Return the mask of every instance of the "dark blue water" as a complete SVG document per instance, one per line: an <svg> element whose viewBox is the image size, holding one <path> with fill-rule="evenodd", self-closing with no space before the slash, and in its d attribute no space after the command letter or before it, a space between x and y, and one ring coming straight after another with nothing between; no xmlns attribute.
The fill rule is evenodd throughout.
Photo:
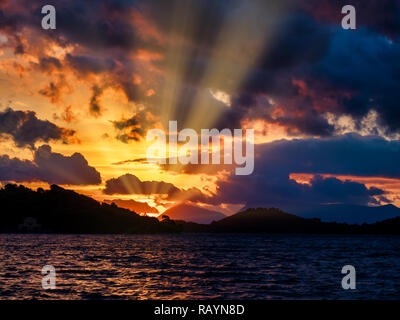
<svg viewBox="0 0 400 320"><path fill-rule="evenodd" d="M0 235L0 299L199 299L395 299L400 299L400 237L356 236L229 235L194 234L190 235ZM348 263L356 268L357 290L343 290L341 284L342 277L341 268ZM41 284L42 277L41 270L44 265L53 265L56 269L56 290L43 290Z"/></svg>

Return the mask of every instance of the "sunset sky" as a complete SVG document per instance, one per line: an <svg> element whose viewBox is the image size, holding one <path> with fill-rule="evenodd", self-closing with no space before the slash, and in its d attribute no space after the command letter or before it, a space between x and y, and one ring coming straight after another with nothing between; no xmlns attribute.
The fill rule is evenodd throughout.
<svg viewBox="0 0 400 320"><path fill-rule="evenodd" d="M56 1L0 0L0 184L18 183L35 188L56 184L93 197L97 200L135 200L143 203L140 211L154 213L185 201L229 214L245 206L275 206L286 210L323 204L400 205L400 2L395 0L347 1L319 0L255 1L235 0L153 0L139 1L117 0L60 0ZM179 128L208 129L255 129L255 168L252 175L236 176L231 165L157 165L146 160L146 132L153 128L168 129L168 120L177 120ZM348 3L357 8L357 30L343 30L341 8ZM41 26L41 7L50 3L56 7L56 30L44 30Z"/></svg>

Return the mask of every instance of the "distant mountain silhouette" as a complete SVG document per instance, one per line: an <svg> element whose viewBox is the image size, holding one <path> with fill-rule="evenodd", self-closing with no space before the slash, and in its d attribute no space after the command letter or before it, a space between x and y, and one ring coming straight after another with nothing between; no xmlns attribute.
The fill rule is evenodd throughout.
<svg viewBox="0 0 400 320"><path fill-rule="evenodd" d="M219 212L215 211L208 210L197 206L186 204L180 204L171 208L170 208L163 213L163 215L167 215L170 219L177 220L182 220L188 222L193 222L201 224L208 224L214 221L220 220L226 217L225 215Z"/></svg>
<svg viewBox="0 0 400 320"><path fill-rule="evenodd" d="M372 206L349 204L320 204L322 205L302 206L287 206L283 205L280 209L286 212L289 212L297 216L305 218L317 218L324 222L333 222L354 224L373 223L400 216L400 208L397 207L391 204L379 206ZM252 206L248 205L243 208L242 211L252 208Z"/></svg>
<svg viewBox="0 0 400 320"><path fill-rule="evenodd" d="M140 214L141 213L152 213L157 214L160 212L155 208L150 206L146 203L133 200L115 199L111 200L105 200L104 202L108 204L112 204L113 203L118 206L118 207L127 209L135 212Z"/></svg>
<svg viewBox="0 0 400 320"><path fill-rule="evenodd" d="M268 209L264 208L251 208L218 221L208 225L204 225L193 223L184 223L177 221L176 223L181 225L184 232L201 232L224 233L281 233L326 234L400 234L400 217L372 224L352 225L345 223L327 222L323 222L319 219L307 219L291 214L286 213L279 209L273 208Z"/></svg>
<svg viewBox="0 0 400 320"><path fill-rule="evenodd" d="M293 213L304 218L319 218L323 221L328 222L341 222L361 224L364 223L373 223L400 216L400 208L390 204L386 205L373 207L369 206L337 204L333 204L331 205L322 205L307 209L297 210L293 210Z"/></svg>
<svg viewBox="0 0 400 320"><path fill-rule="evenodd" d="M224 232L239 232L284 233L344 233L349 232L352 227L346 224L330 223L324 223L317 219L307 219L291 214L286 213L279 209L273 208L268 209L262 208L255 209L250 209L233 215L217 222L212 225L217 230L224 230Z"/></svg>
<svg viewBox="0 0 400 320"><path fill-rule="evenodd" d="M38 232L71 233L160 233L179 232L178 228L173 221L159 222L157 218L143 217L129 210L120 208L115 205L101 204L93 199L62 188L52 184L50 191L46 191L40 188L35 192L23 186L8 184L0 192L1 211L0 216L0 232Z"/></svg>

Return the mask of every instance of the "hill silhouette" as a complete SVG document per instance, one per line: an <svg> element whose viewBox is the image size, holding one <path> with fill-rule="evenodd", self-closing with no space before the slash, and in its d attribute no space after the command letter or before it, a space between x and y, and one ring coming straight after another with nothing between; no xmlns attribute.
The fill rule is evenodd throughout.
<svg viewBox="0 0 400 320"><path fill-rule="evenodd" d="M163 215L167 215L170 219L177 220L182 220L188 222L193 222L201 224L208 224L214 221L220 220L226 217L225 215L219 212L215 211L208 210L203 208L187 204L180 204L171 208L170 208L163 213Z"/></svg>
<svg viewBox="0 0 400 320"><path fill-rule="evenodd" d="M372 234L393 234L400 235L400 217L396 217L396 218L389 219L372 224L366 224L362 225L362 227L365 233Z"/></svg>
<svg viewBox="0 0 400 320"><path fill-rule="evenodd" d="M400 216L400 208L397 207L391 204L379 206L351 205L345 204L331 204L327 205L321 205L305 209L294 209L292 212L297 215L306 218L319 218L325 222L341 222L361 224L364 223L373 223Z"/></svg>
<svg viewBox="0 0 400 320"><path fill-rule="evenodd" d="M182 227L184 232L200 232L223 233L281 233L326 234L400 234L400 217L379 222L372 224L354 225L345 223L327 222L323 222L319 219L309 219L286 213L279 209L275 208L250 208L208 225L203 225L192 223L184 223L177 221Z"/></svg>
<svg viewBox="0 0 400 320"><path fill-rule="evenodd" d="M173 221L160 222L155 218L143 217L129 210L120 208L113 204L100 203L89 197L81 195L73 191L67 190L55 185L51 186L50 190L39 189L34 191L21 185L7 184L0 192L0 201L2 208L0 216L0 232L38 232L61 233L162 233L179 232L178 228Z"/></svg>
<svg viewBox="0 0 400 320"><path fill-rule="evenodd" d="M360 233L360 227L343 223L326 223L322 222L318 219L307 219L291 214L286 213L279 209L275 208L265 209L267 208L250 208L216 222L214 222L207 227L190 224L183 226L184 230L190 232L206 232L231 233L311 233L315 234L332 233Z"/></svg>

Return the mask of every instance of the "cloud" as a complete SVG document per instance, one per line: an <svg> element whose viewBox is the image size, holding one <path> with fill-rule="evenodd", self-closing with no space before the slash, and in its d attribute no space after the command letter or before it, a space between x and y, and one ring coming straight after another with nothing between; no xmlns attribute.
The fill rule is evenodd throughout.
<svg viewBox="0 0 400 320"><path fill-rule="evenodd" d="M40 5L24 0L20 6L10 1L1 8L0 28L8 38L6 45L18 51L23 47L23 51L39 58L38 69L45 73L68 68L81 78L85 78L93 89L88 100L92 114L100 115L99 90L104 84L124 92L128 100L142 104L147 112L157 115L162 108L169 109L168 116L183 126L199 109L216 117L212 120L197 116L195 125L202 127L203 123L221 128L239 128L243 121L261 119L267 124L276 124L285 129L290 136L328 137L338 133L336 126L328 121L326 114L351 117L355 122L355 131L360 131L362 120L373 110L378 114L375 122L368 125L379 127L376 131L392 137L400 133L400 116L397 106L400 96L399 88L400 22L400 5L394 0L370 0L366 9L363 1L356 0L358 29L354 31L342 30L340 23L342 17L341 8L346 1L287 1L280 18L266 16L261 24L257 18L260 12L271 15L275 6L259 1L250 4L246 1L190 1L186 10L175 0L156 1L110 1L84 2L62 0L57 3L57 32L43 33L39 37L27 36L18 38L15 34L26 28L33 32L37 27L37 18L40 14ZM76 48L59 59L47 56L49 47L55 43L62 48ZM230 98L230 108L210 95L210 91L226 93ZM52 99L58 98L55 82L41 92ZM240 23L256 30L243 39L237 29ZM171 78L175 79L171 85L173 96L167 99L162 93L168 91ZM122 132L121 140L137 139ZM172 19L170 9L176 8L176 14ZM180 64L174 62L176 56L182 57ZM272 36L251 36L269 34L266 30L271 30ZM150 90L155 93L150 96L145 95Z"/></svg>
<svg viewBox="0 0 400 320"><path fill-rule="evenodd" d="M75 153L70 156L64 156L61 154L52 152L51 147L47 145L43 145L35 151L33 161L11 158L7 155L0 156L0 181L7 181L23 182L42 181L50 184L73 185L85 185L100 184L101 180L100 173L94 168L88 165L87 160L79 153Z"/></svg>
<svg viewBox="0 0 400 320"><path fill-rule="evenodd" d="M378 203L373 196L379 196L385 193L383 190L375 188L368 188L363 184L350 181L342 181L335 178L323 178L317 175L310 182L310 184L301 184L282 176L271 177L266 174L262 174L253 182L246 178L242 179L234 177L229 181L218 183L219 195L208 202L213 203L241 203L250 206L255 206L278 207L288 211L295 212L302 209L309 208L323 204L352 204L365 205Z"/></svg>
<svg viewBox="0 0 400 320"><path fill-rule="evenodd" d="M358 121L360 126L360 120L372 110L376 111L378 116L378 125L387 130L388 134L398 133L400 129L400 115L397 102L400 98L400 94L397 89L400 85L400 79L398 75L400 71L400 63L398 57L400 53L400 43L392 42L378 34L371 33L365 30L361 30L356 33L350 34L343 32L337 32L328 53L313 70L313 76L326 86L335 87L338 91L337 99L340 103L341 109L332 111L336 114L348 114ZM371 60L377 62L371 64Z"/></svg>
<svg viewBox="0 0 400 320"><path fill-rule="evenodd" d="M135 159L132 159L124 160L113 163L111 164L114 165L120 165L132 163L139 163L148 164L149 162L147 158L139 158Z"/></svg>
<svg viewBox="0 0 400 320"><path fill-rule="evenodd" d="M21 160L17 158L11 158L7 155L0 155L0 181L8 181L25 182L29 182L37 180L41 180L38 177L38 170L36 165L32 161L26 160Z"/></svg>
<svg viewBox="0 0 400 320"><path fill-rule="evenodd" d="M166 195L168 200L174 201L178 201L184 199L188 199L196 197L202 197L201 191L196 188L191 188L186 190L177 188L177 187L170 183L159 181L142 181L134 175L129 174L125 174L125 175L115 178L106 181L105 188L103 192L108 195L119 194L123 195L126 194L158 195Z"/></svg>
<svg viewBox="0 0 400 320"><path fill-rule="evenodd" d="M70 104L69 106L65 107L63 112L60 114L59 115L55 113L54 112L53 117L55 120L59 120L60 119L68 123L71 123L76 121L77 119L76 115L72 110L72 108Z"/></svg>
<svg viewBox="0 0 400 320"><path fill-rule="evenodd" d="M62 68L62 64L60 60L54 57L41 57L39 60L38 64L32 63L32 65L44 73L48 73L49 74L56 70L61 70Z"/></svg>
<svg viewBox="0 0 400 320"><path fill-rule="evenodd" d="M33 149L36 142L48 142L51 140L56 140L61 141L64 143L69 143L75 134L75 131L59 127L56 125L46 120L41 120L36 117L36 113L32 111L15 111L10 108L0 113L0 135L12 137L18 147L24 147L28 146Z"/></svg>
<svg viewBox="0 0 400 320"><path fill-rule="evenodd" d="M230 92L232 99L231 108L225 110L224 115L221 119L223 123L222 126L233 127L238 127L243 119L262 119L269 123L279 124L286 128L289 134L303 134L317 136L328 136L334 133L334 127L327 122L320 109L315 108L320 105L312 101L319 101L327 98L326 94L328 90L319 91L311 96L304 94L298 80L308 79L311 71L328 52L335 29L318 23L302 12L293 12L282 18L279 27L275 27L274 41L268 43L258 62L247 74L241 86L235 92ZM328 106L328 110L336 105Z"/></svg>
<svg viewBox="0 0 400 320"><path fill-rule="evenodd" d="M259 61L248 73L240 88L232 92L222 86L218 88L229 93L232 101L231 108L227 108L221 117L221 127L238 127L243 119L263 119L269 124L277 124L285 128L290 136L331 136L337 134L335 126L326 119L327 112L336 116L348 115L355 121L357 131L362 131L363 121L371 111L377 112L377 120L373 123L368 123L369 131L382 132L391 137L400 133L400 115L398 111L399 91L395 89L400 86L399 69L400 42L392 41L372 28L363 28L350 32L342 29L339 22L334 25L317 20L301 11L295 11L283 18L281 25L274 36L274 40L267 46Z"/></svg>
<svg viewBox="0 0 400 320"><path fill-rule="evenodd" d="M143 135L143 131L141 128L138 116L134 116L128 119L122 119L118 121L114 121L112 122L114 127L118 132L117 139L127 144L129 140L139 141L142 135Z"/></svg>
<svg viewBox="0 0 400 320"><path fill-rule="evenodd" d="M299 209L317 205L331 203L360 204L364 205L377 202L376 197L384 195L384 191L377 188L368 188L364 184L350 181L342 181L333 177L323 178L321 174L348 175L371 177L400 177L400 171L398 165L400 158L400 141L388 141L379 137L364 137L354 134L349 134L344 136L321 139L283 140L256 146L255 170L251 176L238 176L232 175L226 179L217 182L217 192L215 197L201 200L214 204L227 203L240 203L252 206L274 206L294 212ZM291 173L307 173L315 175L309 184L301 184L289 178Z"/></svg>
<svg viewBox="0 0 400 320"><path fill-rule="evenodd" d="M148 128L153 126L156 122L152 115L143 111L139 111L133 116L129 118L123 118L117 121L111 121L116 131L118 132L116 138L122 142L127 143L130 141L138 141L142 139L147 131Z"/></svg>
<svg viewBox="0 0 400 320"><path fill-rule="evenodd" d="M8 41L1 47L9 47L19 54L24 52L37 59L37 63L29 63L37 70L48 75L56 71L65 74L71 70L78 78L88 82L92 87L97 81L97 87L101 88L105 84L117 90L122 90L130 101L145 99L149 83L140 84L138 72L142 67L142 75L150 73L150 60L144 62L140 59L134 58L144 51L161 56L162 52L158 44L161 38L156 28L143 13L136 2L130 4L117 0L111 1L105 0L94 3L61 0L57 2L57 31L49 33L38 32L37 24L41 22L36 18L41 16L41 4L22 0L18 5L10 1L0 8L0 29L7 37ZM98 115L101 109L96 98L99 94L93 89L93 94L89 101L91 114ZM53 99L57 96L57 84L53 81L45 88L40 93ZM58 47L57 57L49 56L54 51L54 47ZM96 79L91 75L97 75Z"/></svg>
<svg viewBox="0 0 400 320"><path fill-rule="evenodd" d="M102 58L94 56L89 56L79 55L75 56L68 53L65 58L65 61L70 67L81 75L85 76L89 74L99 74L103 72L110 71L114 70L116 68L116 64L112 58Z"/></svg>
<svg viewBox="0 0 400 320"><path fill-rule="evenodd" d="M63 29L63 34L71 41L73 41L96 50L107 48L129 50L136 48L139 44L143 44L142 38L138 34L136 29L132 27L132 21L130 21L132 11L136 10L135 3L131 3L120 1L101 1L89 3L74 1L63 1L58 5L57 16L57 28Z"/></svg>
<svg viewBox="0 0 400 320"><path fill-rule="evenodd" d="M92 88L92 96L90 101L90 105L89 109L91 114L97 117L101 115L102 112L102 108L100 104L100 98L103 92L103 89L96 85L95 84Z"/></svg>
<svg viewBox="0 0 400 320"><path fill-rule="evenodd" d="M52 81L44 88L40 90L39 91L40 94L48 98L49 98L52 103L57 103L60 101L63 89L69 87L64 77L65 76L60 75L57 82Z"/></svg>
<svg viewBox="0 0 400 320"><path fill-rule="evenodd" d="M398 165L400 158L400 140L395 140L391 141L377 136L361 136L357 134L347 134L345 135L323 139L303 139L285 140L277 141L262 145L257 150L259 165L263 167L279 168L284 174L291 173L328 173L340 175L350 175L400 178L400 171Z"/></svg>

